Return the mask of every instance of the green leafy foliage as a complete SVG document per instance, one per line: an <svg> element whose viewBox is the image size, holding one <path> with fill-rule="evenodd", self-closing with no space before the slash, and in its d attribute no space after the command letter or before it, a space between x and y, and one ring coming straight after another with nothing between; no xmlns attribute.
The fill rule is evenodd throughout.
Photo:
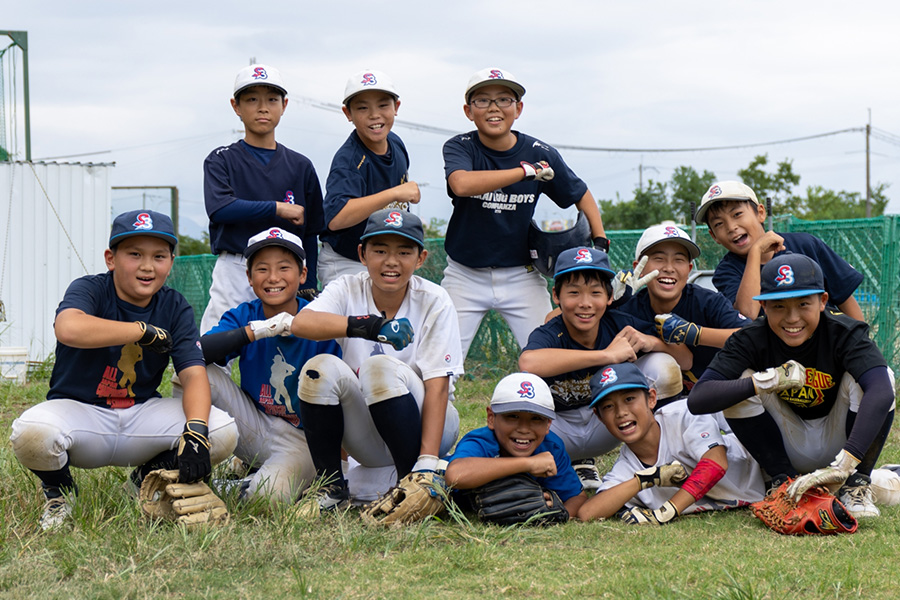
<svg viewBox="0 0 900 600"><path fill-rule="evenodd" d="M186 235L179 235L179 254L182 256L206 254L211 254L210 240L208 232L202 232L200 240Z"/></svg>

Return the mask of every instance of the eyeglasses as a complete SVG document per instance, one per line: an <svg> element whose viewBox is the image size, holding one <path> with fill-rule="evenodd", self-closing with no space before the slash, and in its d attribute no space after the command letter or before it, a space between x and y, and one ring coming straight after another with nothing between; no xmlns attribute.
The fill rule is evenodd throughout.
<svg viewBox="0 0 900 600"><path fill-rule="evenodd" d="M508 108L513 105L516 101L513 97L502 97L494 99L482 98L471 99L470 104L476 108L481 109L488 109L492 103L501 109Z"/></svg>

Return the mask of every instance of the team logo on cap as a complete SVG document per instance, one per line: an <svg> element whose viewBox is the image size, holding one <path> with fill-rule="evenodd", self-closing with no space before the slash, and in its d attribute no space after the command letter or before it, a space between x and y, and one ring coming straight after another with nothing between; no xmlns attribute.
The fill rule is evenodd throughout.
<svg viewBox="0 0 900 600"><path fill-rule="evenodd" d="M707 193L708 198L711 199L718 197L722 194L722 188L718 185L713 185Z"/></svg>
<svg viewBox="0 0 900 600"><path fill-rule="evenodd" d="M592 257L589 249L583 248L578 250L575 256L575 263L592 263Z"/></svg>
<svg viewBox="0 0 900 600"><path fill-rule="evenodd" d="M778 273L775 278L776 286L787 286L792 285L795 281L794 273L790 265L783 265L778 269Z"/></svg>
<svg viewBox="0 0 900 600"><path fill-rule="evenodd" d="M377 80L376 76L372 73L365 73L362 77L361 85L365 86L369 86L377 84Z"/></svg>
<svg viewBox="0 0 900 600"><path fill-rule="evenodd" d="M503 74L500 70L494 69L490 71L489 78L492 79L504 79L504 75Z"/></svg>
<svg viewBox="0 0 900 600"><path fill-rule="evenodd" d="M262 67L256 67L253 72L251 77L254 79L267 79L267 74L266 70Z"/></svg>
<svg viewBox="0 0 900 600"><path fill-rule="evenodd" d="M605 385L611 384L617 381L618 377L615 371L612 367L608 367L602 372L600 380L600 384Z"/></svg>
<svg viewBox="0 0 900 600"><path fill-rule="evenodd" d="M534 386L530 381L522 381L519 390L516 391L520 398L533 399L535 395Z"/></svg>
<svg viewBox="0 0 900 600"><path fill-rule="evenodd" d="M402 227L403 221L403 217L401 212L397 211L391 211L387 217L384 221L385 225L393 227Z"/></svg>
<svg viewBox="0 0 900 600"><path fill-rule="evenodd" d="M136 220L133 224L133 227L137 230L153 230L153 222L152 218L149 214L145 213L141 213L137 215Z"/></svg>
<svg viewBox="0 0 900 600"><path fill-rule="evenodd" d="M294 204L294 195L292 191L288 190L286 193L285 198L282 200L287 203Z"/></svg>
<svg viewBox="0 0 900 600"><path fill-rule="evenodd" d="M267 239L278 238L283 239L283 233L281 229L277 228L274 228L268 231Z"/></svg>
<svg viewBox="0 0 900 600"><path fill-rule="evenodd" d="M674 226L667 226L664 231L663 234L668 237L679 237L679 234L677 230Z"/></svg>

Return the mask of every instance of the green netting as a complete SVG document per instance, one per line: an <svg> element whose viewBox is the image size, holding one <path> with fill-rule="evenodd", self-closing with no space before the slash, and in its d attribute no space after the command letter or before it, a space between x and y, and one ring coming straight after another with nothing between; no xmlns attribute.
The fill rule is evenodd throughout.
<svg viewBox="0 0 900 600"><path fill-rule="evenodd" d="M803 231L819 237L865 276L855 295L871 328L873 337L896 372L900 366L900 237L900 216L890 215L868 219L825 221L805 221L789 216L775 218L775 229L782 232ZM472 344L466 363L466 371L472 375L495 378L515 370L519 347L509 328L500 316L491 311L483 321ZM167 284L183 293L193 307L198 324L208 301L215 255L177 257ZM634 249L643 230L607 232L611 242L610 260L615 269L630 268L634 258ZM446 259L442 239L431 239L426 244L429 254L425 266L416 273L434 282L440 282ZM696 269L714 269L724 252L723 248L713 242L704 225L697 228L696 237L703 254L695 262Z"/></svg>

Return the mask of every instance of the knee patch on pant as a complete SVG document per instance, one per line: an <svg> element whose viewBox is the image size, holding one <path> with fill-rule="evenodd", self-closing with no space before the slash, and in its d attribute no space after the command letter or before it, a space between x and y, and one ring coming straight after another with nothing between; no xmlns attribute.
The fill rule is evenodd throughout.
<svg viewBox="0 0 900 600"><path fill-rule="evenodd" d="M410 390L404 381L401 371L405 366L401 361L386 355L376 355L365 360L359 369L359 379L363 395L368 405L375 404L393 398L409 394Z"/></svg>
<svg viewBox="0 0 900 600"><path fill-rule="evenodd" d="M317 405L339 405L339 394L335 392L338 382L343 375L352 374L350 368L339 358L330 354L319 354L310 359L303 365L298 384L298 395L302 401Z"/></svg>
<svg viewBox="0 0 900 600"><path fill-rule="evenodd" d="M45 471L54 471L60 469L68 462L61 439L61 432L56 426L35 422L23 422L18 418L13 424L12 433L10 439L14 453L21 464L30 470Z"/></svg>

